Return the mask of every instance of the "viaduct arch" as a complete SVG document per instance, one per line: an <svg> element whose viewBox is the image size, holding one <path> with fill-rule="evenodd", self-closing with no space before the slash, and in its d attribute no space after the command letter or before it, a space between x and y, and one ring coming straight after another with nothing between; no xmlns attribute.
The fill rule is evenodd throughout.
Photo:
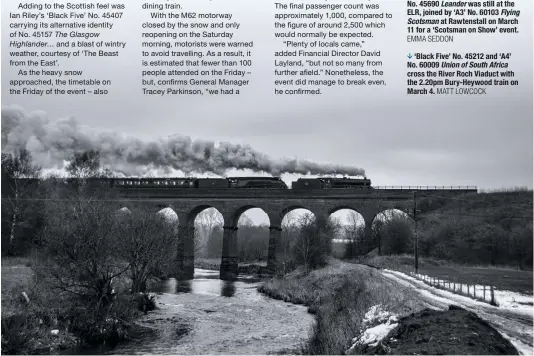
<svg viewBox="0 0 534 356"><path fill-rule="evenodd" d="M386 210L397 209L413 216L413 191L393 192L389 191L385 193L378 191L364 193L344 192L314 192L304 195L298 195L290 191L257 190L223 191L212 190L203 192L150 191L150 195L141 191L121 192L121 207L140 204L150 207L150 211L155 213L167 207L171 208L178 216L180 240L176 265L182 273L178 278L191 279L194 273L194 220L200 212L208 208L216 208L222 215L224 220L223 231L223 243L220 273L221 279L234 279L238 272L237 234L239 217L246 211L253 208L262 209L268 216L270 223L269 228L268 269L274 270L282 236L282 220L287 213L295 209L306 209L313 213L319 223L326 222L331 214L342 209L354 210L363 217L365 224L365 235L370 237L373 222L377 215ZM368 246L369 251L374 246Z"/></svg>

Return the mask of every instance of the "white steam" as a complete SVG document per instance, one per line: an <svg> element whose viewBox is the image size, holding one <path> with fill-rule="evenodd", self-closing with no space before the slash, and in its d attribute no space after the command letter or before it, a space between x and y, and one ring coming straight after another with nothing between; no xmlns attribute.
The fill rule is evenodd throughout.
<svg viewBox="0 0 534 356"><path fill-rule="evenodd" d="M79 125L74 118L49 120L43 112L27 113L19 107L4 107L2 111L2 152L15 152L24 148L30 152L36 163L47 169L62 168L66 160L70 160L74 153L89 150L96 150L100 152L101 165L110 169L116 173L126 175L139 175L155 170L179 170L186 174L195 173L213 173L223 176L228 169L249 170L256 172L263 172L278 176L283 173L323 175L339 174L353 176L364 175L365 171L361 168L349 166L317 163L305 160L291 159L274 159L247 146L222 142L217 145L212 141L198 140L193 141L189 136L174 135L156 140L145 141L114 132L98 130Z"/></svg>

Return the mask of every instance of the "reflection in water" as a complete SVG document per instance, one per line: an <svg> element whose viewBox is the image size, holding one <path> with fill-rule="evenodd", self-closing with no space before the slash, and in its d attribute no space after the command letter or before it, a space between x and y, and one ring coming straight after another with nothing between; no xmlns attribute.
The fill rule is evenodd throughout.
<svg viewBox="0 0 534 356"><path fill-rule="evenodd" d="M139 335L133 335L134 339L120 344L114 348L108 345L101 345L85 350L68 350L67 354L249 354L279 354L281 350L297 349L307 338L307 330L313 323L313 317L306 312L306 308L268 299L257 291L257 278L241 276L234 282L220 280L218 271L197 270L193 280L185 281L170 279L164 281L151 291L158 293L157 302L157 309L139 317L136 322L139 327Z"/></svg>
<svg viewBox="0 0 534 356"><path fill-rule="evenodd" d="M221 296L226 297L233 297L236 292L236 286L234 281L224 281L219 279L219 272L217 271L201 270L197 269L193 280L179 280L172 278L166 280L162 283L152 289L152 291L161 294L161 293L178 294L186 293ZM242 282L249 283L255 282L255 280L248 278L241 278Z"/></svg>
<svg viewBox="0 0 534 356"><path fill-rule="evenodd" d="M184 280L180 281L176 281L176 285L175 292L176 294L183 293L190 293L192 290L191 281L189 280Z"/></svg>
<svg viewBox="0 0 534 356"><path fill-rule="evenodd" d="M235 293L236 289L234 282L228 281L223 281L223 284L221 288L221 296L228 297L233 297Z"/></svg>

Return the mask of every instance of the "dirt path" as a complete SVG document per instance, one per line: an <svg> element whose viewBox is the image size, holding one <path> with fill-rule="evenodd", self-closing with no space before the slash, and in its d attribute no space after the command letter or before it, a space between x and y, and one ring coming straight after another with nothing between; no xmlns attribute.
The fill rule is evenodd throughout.
<svg viewBox="0 0 534 356"><path fill-rule="evenodd" d="M440 309L444 310L448 309L449 305L457 305L467 310L475 313L482 319L486 321L496 329L504 336L508 338L520 353L527 355L534 355L533 340L533 316L527 314L498 308L485 303L479 302L466 297L455 295L449 292L438 290L401 273L394 273L387 271L382 271L384 276L404 286L412 288L418 293L425 302Z"/></svg>

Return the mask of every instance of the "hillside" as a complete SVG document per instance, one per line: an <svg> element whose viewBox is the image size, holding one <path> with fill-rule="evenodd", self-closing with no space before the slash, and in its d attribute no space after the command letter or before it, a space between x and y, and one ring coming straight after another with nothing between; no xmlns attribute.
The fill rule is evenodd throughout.
<svg viewBox="0 0 534 356"><path fill-rule="evenodd" d="M533 196L532 191L517 190L513 191L472 194L466 194L461 196L444 198L440 197L426 197L419 200L417 205L418 211L419 254L425 256L473 265L489 265L496 266L505 265L517 267L523 269L532 269L533 242L532 238Z"/></svg>

